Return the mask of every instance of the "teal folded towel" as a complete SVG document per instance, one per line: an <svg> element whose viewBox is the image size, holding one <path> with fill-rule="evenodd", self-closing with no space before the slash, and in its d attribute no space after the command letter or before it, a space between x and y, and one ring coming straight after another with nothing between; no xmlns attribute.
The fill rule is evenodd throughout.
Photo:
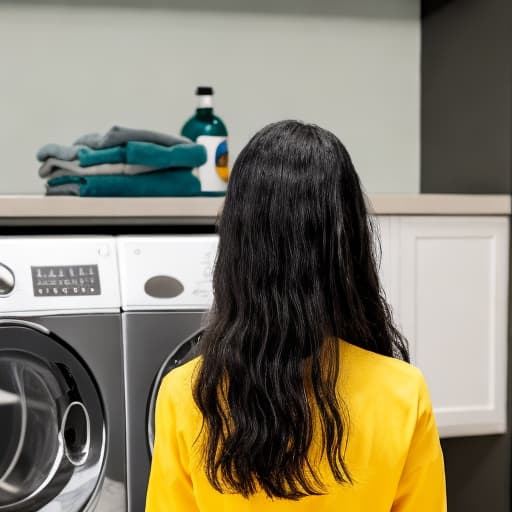
<svg viewBox="0 0 512 512"><path fill-rule="evenodd" d="M102 175L80 176L72 175L53 178L47 181L47 195L74 195L84 197L135 197L194 196L201 195L200 183L190 170L179 169L181 170L167 170L135 175Z"/></svg>
<svg viewBox="0 0 512 512"><path fill-rule="evenodd" d="M206 162L207 158L206 148L203 145L191 143L185 144L179 144L169 147L159 145L145 142L129 142L124 146L96 150L88 148L82 148L78 151L77 156L81 166L85 167L104 164L123 163L148 166L154 168L159 168L188 167L192 168L201 166Z"/></svg>
<svg viewBox="0 0 512 512"><path fill-rule="evenodd" d="M77 152L77 156L80 166L85 167L107 164L122 163L126 163L127 159L126 154L126 147L121 146L111 148L96 150L89 148L82 148Z"/></svg>

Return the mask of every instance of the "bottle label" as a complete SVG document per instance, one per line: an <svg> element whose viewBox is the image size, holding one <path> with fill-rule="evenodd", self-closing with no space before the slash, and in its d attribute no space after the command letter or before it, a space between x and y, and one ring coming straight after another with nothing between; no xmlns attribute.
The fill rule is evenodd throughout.
<svg viewBox="0 0 512 512"><path fill-rule="evenodd" d="M228 148L227 137L223 136L207 136L203 135L196 138L196 142L205 146L207 153L207 161L203 166L199 167L199 176L202 191L226 191L229 174L228 161Z"/></svg>

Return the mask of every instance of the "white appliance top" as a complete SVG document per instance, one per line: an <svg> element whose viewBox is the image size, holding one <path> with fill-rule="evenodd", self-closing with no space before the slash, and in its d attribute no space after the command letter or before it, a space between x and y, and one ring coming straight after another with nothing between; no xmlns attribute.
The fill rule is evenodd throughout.
<svg viewBox="0 0 512 512"><path fill-rule="evenodd" d="M47 314L68 313L84 311L95 312L119 311L120 305L119 281L115 241L113 237L69 237L65 236L45 237L0 237L0 314Z"/></svg>
<svg viewBox="0 0 512 512"><path fill-rule="evenodd" d="M117 237L121 286L121 298L122 308L127 311L186 309L199 310L208 309L213 302L212 274L219 238L215 235L193 235L171 236L161 236Z"/></svg>

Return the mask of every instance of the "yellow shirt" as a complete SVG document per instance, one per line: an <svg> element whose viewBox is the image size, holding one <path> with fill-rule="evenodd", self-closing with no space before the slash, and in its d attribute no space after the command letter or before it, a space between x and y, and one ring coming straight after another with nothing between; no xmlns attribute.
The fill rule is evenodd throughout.
<svg viewBox="0 0 512 512"><path fill-rule="evenodd" d="M407 363L358 348L345 342L341 342L340 393L349 411L350 425L345 461L355 483L340 485L335 482L325 461L320 464L320 474L329 491L323 496L311 496L295 501L277 499L271 500L261 492L247 499L238 495L218 493L209 483L202 468L198 444L193 444L201 425L201 416L192 399L192 380L197 359L175 370L164 379L158 396L156 412L156 437L146 507L146 512L359 512L446 512L446 500L443 458L427 386L419 370Z"/></svg>

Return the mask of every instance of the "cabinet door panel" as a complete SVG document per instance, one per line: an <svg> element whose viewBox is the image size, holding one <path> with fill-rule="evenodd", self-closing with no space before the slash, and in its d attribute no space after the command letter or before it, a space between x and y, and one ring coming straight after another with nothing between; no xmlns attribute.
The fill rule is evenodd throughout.
<svg viewBox="0 0 512 512"><path fill-rule="evenodd" d="M389 253L391 241L390 236L390 217L384 216L376 216L372 218L372 222L375 229L375 235L378 235L378 240L374 239L375 250L376 254L380 280L384 289L387 294L392 286L393 277L389 266L387 257Z"/></svg>
<svg viewBox="0 0 512 512"><path fill-rule="evenodd" d="M440 432L445 436L498 433L505 430L508 260L508 218L404 217L399 220L401 233L400 310L401 323L410 343L412 360L423 372L429 385Z"/></svg>
<svg viewBox="0 0 512 512"><path fill-rule="evenodd" d="M396 217L388 216L375 216L374 222L378 230L380 245L380 255L378 244L376 247L377 255L381 257L377 262L379 266L379 278L388 303L391 307L395 322L399 325L399 274L400 264L399 260L396 256L399 252L399 233L397 230Z"/></svg>

